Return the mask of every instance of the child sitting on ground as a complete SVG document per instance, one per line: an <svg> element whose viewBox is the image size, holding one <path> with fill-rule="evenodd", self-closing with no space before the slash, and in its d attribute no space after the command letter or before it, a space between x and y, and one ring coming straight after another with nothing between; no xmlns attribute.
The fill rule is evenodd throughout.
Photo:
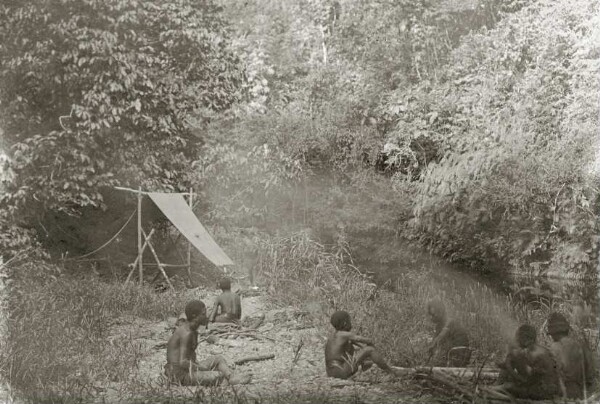
<svg viewBox="0 0 600 404"><path fill-rule="evenodd" d="M350 316L346 311L337 311L331 317L331 323L335 329L326 342L325 351L325 359L327 376L337 378L346 379L355 374L361 366L364 371L371 367L373 363L389 374L396 374L395 372L379 353L375 350L371 339L357 335L351 331L352 326ZM357 345L358 351L354 350Z"/></svg>
<svg viewBox="0 0 600 404"><path fill-rule="evenodd" d="M219 286L222 291L222 294L218 296L215 302L213 310L210 317L210 322L227 323L234 323L240 320L242 315L241 300L239 295L231 291L231 282L229 278L224 278L219 282Z"/></svg>

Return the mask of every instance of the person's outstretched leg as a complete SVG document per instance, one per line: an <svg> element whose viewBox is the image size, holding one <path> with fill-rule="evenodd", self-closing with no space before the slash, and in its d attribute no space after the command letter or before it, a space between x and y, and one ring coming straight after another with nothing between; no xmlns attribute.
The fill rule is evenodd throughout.
<svg viewBox="0 0 600 404"><path fill-rule="evenodd" d="M396 375L396 373L382 356L372 346L368 346L359 350L356 355L356 367L364 363L369 360L374 363L380 368L386 372L390 374Z"/></svg>
<svg viewBox="0 0 600 404"><path fill-rule="evenodd" d="M224 378L228 380L229 384L246 384L250 382L251 376L247 374L234 374L223 356L218 355L210 358L205 361L203 361L203 365L210 368L210 370L216 370L222 374Z"/></svg>

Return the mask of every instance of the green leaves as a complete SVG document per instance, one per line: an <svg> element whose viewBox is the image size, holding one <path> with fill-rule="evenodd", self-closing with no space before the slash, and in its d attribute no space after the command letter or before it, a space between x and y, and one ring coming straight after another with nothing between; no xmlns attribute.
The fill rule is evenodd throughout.
<svg viewBox="0 0 600 404"><path fill-rule="evenodd" d="M238 91L242 77L238 60L229 47L225 24L218 14L218 8L211 2L176 0L145 2L119 0L93 1L66 0L59 2L4 2L0 8L0 34L3 39L0 51L0 100L4 108L0 113L15 176L7 191L19 197L21 206L72 211L84 206L102 206L101 187L122 184L186 190L189 185L181 174L196 156L199 139L193 132L197 129L187 123L200 107L218 111L229 108L239 97ZM152 164L147 164L149 155L153 158Z"/></svg>
<svg viewBox="0 0 600 404"><path fill-rule="evenodd" d="M420 84L414 89L409 111L400 114L397 136L401 139L427 136L434 139L444 155L424 172L415 209L417 232L423 239L431 241L436 252L456 258L473 261L510 263L520 270L530 270L530 264L544 261L554 274L572 271L581 275L593 269L591 264L598 252L587 247L590 235L598 232L597 213L586 208L588 197L598 201L598 189L590 185L598 175L586 169L596 156L588 146L596 141L599 120L589 115L600 98L597 91L590 90L599 86L600 69L598 65L584 69L581 59L590 45L585 37L595 35L589 25L587 10L591 2L582 0L575 7L542 1L506 17L493 30L468 36L453 53L450 65L439 72L440 79L431 86Z"/></svg>

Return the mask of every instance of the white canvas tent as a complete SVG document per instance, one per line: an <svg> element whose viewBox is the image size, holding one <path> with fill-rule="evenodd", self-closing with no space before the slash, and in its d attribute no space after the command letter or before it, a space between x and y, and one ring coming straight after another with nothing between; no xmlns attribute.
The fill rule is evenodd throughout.
<svg viewBox="0 0 600 404"><path fill-rule="evenodd" d="M193 212L191 208L186 202L181 194L155 193L148 193L149 197L178 230L186 237L191 244L209 260L217 266L222 266L233 265L233 262L213 239L200 222Z"/></svg>
<svg viewBox="0 0 600 404"><path fill-rule="evenodd" d="M144 195L148 196L169 220L189 242L191 246L195 248L214 264L219 267L233 265L233 262L210 235L192 211L192 200L193 192L185 193L171 193L145 192L119 187L115 188L137 193L138 201L138 255L125 282L129 281L137 267L139 271L139 282L143 281L143 252L148 247L154 257L156 264L169 285L172 286L164 269L166 265L161 263L150 241L155 229L153 229L147 234L142 227L141 218L141 202ZM191 262L189 248L187 265L189 274ZM189 196L188 203L184 198L184 194ZM145 239L142 243L142 237Z"/></svg>

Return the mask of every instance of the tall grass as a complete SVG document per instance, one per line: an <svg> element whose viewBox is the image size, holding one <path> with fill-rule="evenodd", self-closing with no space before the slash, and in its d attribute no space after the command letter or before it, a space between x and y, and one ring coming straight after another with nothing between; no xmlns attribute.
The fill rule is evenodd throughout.
<svg viewBox="0 0 600 404"><path fill-rule="evenodd" d="M77 278L62 276L56 268L42 263L28 263L13 269L9 300L8 334L3 342L0 370L4 378L20 396L32 402L76 402L83 401L97 394L100 386L110 382L127 380L134 374L143 352L143 346L130 335L109 336L110 328L119 317L130 318L137 317L154 320L162 320L179 313L185 304L184 297L171 292L156 294L151 288L134 285L108 284L94 277L85 276Z"/></svg>
<svg viewBox="0 0 600 404"><path fill-rule="evenodd" d="M286 238L265 238L259 244L259 274L267 285L271 297L277 302L305 307L309 304L320 309L312 312L317 316L317 323L325 333L330 329L329 316L336 310L346 310L352 315L354 331L373 338L376 345L394 364L402 366L422 365L428 362L427 349L433 330L426 313L426 303L433 298L440 298L446 303L449 315L460 320L469 333L473 352L472 361L476 364L488 364L504 355L505 348L519 324L527 322L537 327L541 342L548 343L544 323L550 311L557 310L565 312L566 308L545 306L534 308L514 302L507 296L501 296L484 286L472 286L456 285L456 293L448 293L448 286L443 292L433 281L430 269L426 268L399 276L393 292L378 287L354 267L345 247L332 252L319 243L312 241L307 233L299 233Z"/></svg>

